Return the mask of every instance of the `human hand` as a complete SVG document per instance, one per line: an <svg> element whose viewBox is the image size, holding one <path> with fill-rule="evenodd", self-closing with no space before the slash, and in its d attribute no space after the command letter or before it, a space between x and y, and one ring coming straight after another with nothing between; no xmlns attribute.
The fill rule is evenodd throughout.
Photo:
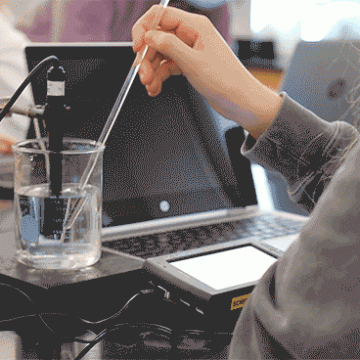
<svg viewBox="0 0 360 360"><path fill-rule="evenodd" d="M10 155L13 153L12 150L11 146L15 144L16 144L17 140L8 135L4 134L0 134L0 154Z"/></svg>
<svg viewBox="0 0 360 360"><path fill-rule="evenodd" d="M165 10L157 30L150 30L152 21L159 10L159 5L155 5L137 21L133 28L133 50L138 53L145 45L149 45L150 48L139 70L140 81L145 85L150 96L157 96L161 91L163 82L171 75L185 75L194 88L200 92L217 112L229 119L237 122L246 129L256 138L268 127L277 113L282 101L280 96L261 84L247 71L215 28L205 16L188 13L184 11L170 7Z"/></svg>

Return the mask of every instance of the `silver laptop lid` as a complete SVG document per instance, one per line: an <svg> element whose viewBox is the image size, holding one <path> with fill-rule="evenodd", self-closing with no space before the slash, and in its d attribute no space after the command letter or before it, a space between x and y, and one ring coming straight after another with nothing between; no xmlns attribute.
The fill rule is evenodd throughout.
<svg viewBox="0 0 360 360"><path fill-rule="evenodd" d="M359 79L360 41L349 41L340 40L336 41L306 42L300 42L295 49L290 65L285 74L281 89L287 92L289 96L322 118L328 121L343 120L348 122L352 122L354 118L358 116L358 107L354 101L359 95Z"/></svg>

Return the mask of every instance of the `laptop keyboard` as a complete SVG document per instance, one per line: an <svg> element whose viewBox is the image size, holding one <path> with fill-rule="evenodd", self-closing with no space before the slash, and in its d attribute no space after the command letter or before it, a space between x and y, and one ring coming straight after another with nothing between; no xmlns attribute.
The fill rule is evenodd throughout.
<svg viewBox="0 0 360 360"><path fill-rule="evenodd" d="M267 239L293 234L298 232L304 223L304 221L299 221L278 217L271 215L264 215L255 218L245 219L222 223L203 226L187 229L173 231L157 234L134 237L111 241L103 242L103 247L130 254L145 259L177 252L221 243L233 240L249 239L261 241Z"/></svg>

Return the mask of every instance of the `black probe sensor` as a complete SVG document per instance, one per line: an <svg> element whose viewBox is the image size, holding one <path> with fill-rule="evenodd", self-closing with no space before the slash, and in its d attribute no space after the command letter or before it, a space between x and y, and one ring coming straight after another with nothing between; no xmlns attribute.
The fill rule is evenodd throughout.
<svg viewBox="0 0 360 360"><path fill-rule="evenodd" d="M63 228L64 212L64 200L61 196L62 188L62 165L63 135L64 137L63 124L66 116L65 93L65 72L62 66L56 65L49 69L47 76L47 96L45 108L43 116L48 134L49 139L48 146L50 161L50 172L49 186L50 198L46 199L45 202L44 235L49 236L54 235L55 239L59 239Z"/></svg>

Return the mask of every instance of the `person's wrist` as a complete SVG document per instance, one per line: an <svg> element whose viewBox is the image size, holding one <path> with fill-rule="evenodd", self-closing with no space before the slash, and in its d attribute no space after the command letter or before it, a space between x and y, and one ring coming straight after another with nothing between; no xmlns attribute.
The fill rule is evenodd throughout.
<svg viewBox="0 0 360 360"><path fill-rule="evenodd" d="M263 98L262 102L260 102L256 110L256 116L259 121L256 127L250 131L249 131L254 138L257 139L266 131L273 122L277 115L281 106L283 99L279 94L269 91Z"/></svg>
<svg viewBox="0 0 360 360"><path fill-rule="evenodd" d="M237 122L249 132L256 140L263 134L275 119L280 109L283 99L280 95L262 84L249 73L248 74L247 78L244 78L237 92L237 99L233 100L241 110L237 119L233 119Z"/></svg>

